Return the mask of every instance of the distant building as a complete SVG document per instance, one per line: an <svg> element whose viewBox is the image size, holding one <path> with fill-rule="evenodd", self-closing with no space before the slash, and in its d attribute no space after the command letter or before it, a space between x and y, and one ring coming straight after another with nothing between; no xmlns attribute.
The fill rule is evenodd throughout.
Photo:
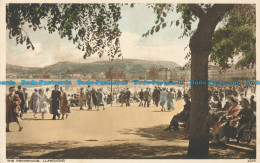
<svg viewBox="0 0 260 163"><path fill-rule="evenodd" d="M44 78L48 78L49 79L50 78L50 74L48 72L44 72L42 76Z"/></svg>
<svg viewBox="0 0 260 163"><path fill-rule="evenodd" d="M255 71L255 69L247 69L249 68L237 69L238 70L231 68L233 69L228 69L222 72L217 69L211 70L208 73L210 81L211 80L219 81L222 80L245 80L250 79L255 80L256 76Z"/></svg>
<svg viewBox="0 0 260 163"><path fill-rule="evenodd" d="M59 74L55 76L58 78L56 79L68 79L69 77L69 75L65 74Z"/></svg>
<svg viewBox="0 0 260 163"><path fill-rule="evenodd" d="M112 79L110 78L115 79L124 79L125 75L124 76L124 72L105 72L105 74L104 74L106 79Z"/></svg>
<svg viewBox="0 0 260 163"><path fill-rule="evenodd" d="M76 73L72 73L74 74L69 74L69 77L72 78L79 78L83 75Z"/></svg>
<svg viewBox="0 0 260 163"><path fill-rule="evenodd" d="M158 66L153 66L149 68L148 71L148 79L152 79L152 80L156 79L163 80L169 80L171 75L171 73L170 69L164 67Z"/></svg>
<svg viewBox="0 0 260 163"><path fill-rule="evenodd" d="M146 72L127 72L129 73L125 73L125 79L132 80L143 80L147 78Z"/></svg>
<svg viewBox="0 0 260 163"><path fill-rule="evenodd" d="M17 75L15 74L7 73L6 76L6 78L17 78Z"/></svg>
<svg viewBox="0 0 260 163"><path fill-rule="evenodd" d="M43 78L43 74L41 73L37 73L39 74L31 74L29 78L32 79L38 79Z"/></svg>
<svg viewBox="0 0 260 163"><path fill-rule="evenodd" d="M53 74L49 74L51 79L55 79L58 78L57 75Z"/></svg>
<svg viewBox="0 0 260 163"><path fill-rule="evenodd" d="M105 78L104 73L93 73L92 75L91 73L91 78L94 79L104 79Z"/></svg>
<svg viewBox="0 0 260 163"><path fill-rule="evenodd" d="M92 74L86 74L82 77L86 79L91 79L92 78Z"/></svg>
<svg viewBox="0 0 260 163"><path fill-rule="evenodd" d="M158 79L158 71L159 67L155 66L153 66L149 68L148 71L148 76L147 74L148 78L149 79Z"/></svg>

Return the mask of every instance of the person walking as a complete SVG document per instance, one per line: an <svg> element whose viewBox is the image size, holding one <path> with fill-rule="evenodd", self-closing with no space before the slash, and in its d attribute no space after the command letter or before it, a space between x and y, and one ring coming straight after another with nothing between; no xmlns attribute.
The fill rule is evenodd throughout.
<svg viewBox="0 0 260 163"><path fill-rule="evenodd" d="M62 114L62 118L60 119L64 120L64 116L66 113L66 118L67 118L69 113L68 106L67 94L64 88L62 87L60 87L61 94L60 107L59 109L61 114Z"/></svg>
<svg viewBox="0 0 260 163"><path fill-rule="evenodd" d="M21 126L19 121L18 118L18 108L21 102L21 99L20 99L18 94L15 94L14 89L15 91L14 87L10 87L9 89L9 93L7 94L6 95L6 132L10 132L10 131L9 127L10 123L15 122L17 123L19 127L19 131L22 131L23 127Z"/></svg>
<svg viewBox="0 0 260 163"><path fill-rule="evenodd" d="M84 88L82 86L80 89L79 96L79 100L80 110L85 110L83 109L84 101L84 91L83 93Z"/></svg>
<svg viewBox="0 0 260 163"><path fill-rule="evenodd" d="M143 108L144 104L143 106L144 94L143 89L141 89L140 93L139 91L139 96L140 100L139 107L142 106Z"/></svg>
<svg viewBox="0 0 260 163"><path fill-rule="evenodd" d="M156 106L157 107L158 107L160 99L160 91L156 86L153 93L153 99Z"/></svg>
<svg viewBox="0 0 260 163"><path fill-rule="evenodd" d="M52 108L53 116L52 120L56 120L56 116L57 116L59 120L60 117L60 114L58 112L59 107L59 103L61 99L61 93L58 89L59 86L57 85L55 85L54 89L56 89L52 91L51 100L52 98Z"/></svg>
<svg viewBox="0 0 260 163"><path fill-rule="evenodd" d="M44 91L43 89L39 89L39 93L40 97L39 95L40 99L40 107L42 115L42 119L44 119L44 116L47 112L48 114L47 100L47 96Z"/></svg>
<svg viewBox="0 0 260 163"><path fill-rule="evenodd" d="M165 111L165 106L167 103L167 99L168 91L167 93L166 88L163 88L163 89L160 94L160 99L161 103L160 101L161 107L162 105L161 111Z"/></svg>
<svg viewBox="0 0 260 163"><path fill-rule="evenodd" d="M25 109L24 105L25 107L25 102L23 93L21 89L21 85L19 85L18 88L18 90L14 93L18 95L21 100L20 107L20 116L21 120L23 117L23 115L25 111L24 111Z"/></svg>
<svg viewBox="0 0 260 163"><path fill-rule="evenodd" d="M170 90L167 95L167 109L169 110L173 110L174 106L174 100L173 102L174 96L173 88L170 88Z"/></svg>
<svg viewBox="0 0 260 163"><path fill-rule="evenodd" d="M97 90L97 110L99 110L99 106L103 106L103 110L105 110L104 103L104 94L102 88L101 88Z"/></svg>
<svg viewBox="0 0 260 163"><path fill-rule="evenodd" d="M147 104L147 107L149 107L149 103L151 96L150 98L149 88L146 88L146 91L144 93L144 106L145 108Z"/></svg>
<svg viewBox="0 0 260 163"><path fill-rule="evenodd" d="M131 91L130 93L129 89L128 87L125 93L125 97L126 107L128 107L129 106L130 108L130 103Z"/></svg>
<svg viewBox="0 0 260 163"><path fill-rule="evenodd" d="M34 113L33 115L35 119L36 117L37 119L36 115L37 113L41 113L40 102L40 95L38 91L40 91L36 88L35 88L34 92L31 97L31 107Z"/></svg>
<svg viewBox="0 0 260 163"><path fill-rule="evenodd" d="M23 91L22 91L25 103L24 106L24 113L27 113L28 109L29 111L29 106L28 93L26 92L26 88L23 88Z"/></svg>
<svg viewBox="0 0 260 163"><path fill-rule="evenodd" d="M88 106L88 110L92 110L93 102L93 100L90 88L88 87L86 91L86 103Z"/></svg>

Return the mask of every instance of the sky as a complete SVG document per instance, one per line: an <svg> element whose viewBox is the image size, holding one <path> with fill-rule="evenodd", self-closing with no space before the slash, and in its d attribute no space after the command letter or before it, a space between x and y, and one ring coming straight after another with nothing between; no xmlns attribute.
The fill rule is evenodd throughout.
<svg viewBox="0 0 260 163"><path fill-rule="evenodd" d="M149 8L144 4L136 4L134 8L130 8L129 6L123 6L121 10L122 14L122 18L119 22L119 28L122 33L120 40L122 54L124 59L137 59L159 61L172 61L182 66L189 61L184 59L189 49L184 50L189 43L189 38L185 37L180 39L178 37L182 35L183 30L176 26L166 27L153 35L143 38L142 34L146 33L155 24L156 16L151 8ZM24 27L35 47L35 50L27 49L25 45L16 45L15 39L9 39L7 34L6 40L7 38L6 62L13 65L31 67L42 67L64 61L69 61L86 63L91 62L105 60L109 60L108 56L104 55L100 59L97 54L83 59L84 52L77 49L73 43L66 39L61 39L57 33L49 34L48 31L42 30L37 30L35 33L32 29ZM181 16L176 13L167 14L166 21L178 20ZM195 28L197 24L195 22L192 27Z"/></svg>

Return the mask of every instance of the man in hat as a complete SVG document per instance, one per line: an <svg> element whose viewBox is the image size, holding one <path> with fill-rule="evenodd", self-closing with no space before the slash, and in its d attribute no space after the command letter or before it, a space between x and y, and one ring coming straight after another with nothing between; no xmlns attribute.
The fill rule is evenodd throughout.
<svg viewBox="0 0 260 163"><path fill-rule="evenodd" d="M128 87L125 93L125 97L126 107L129 106L130 106L130 101L131 91L130 93L129 89Z"/></svg>
<svg viewBox="0 0 260 163"><path fill-rule="evenodd" d="M55 85L55 90L53 90L51 96L52 102L52 106L53 116L52 120L55 120L57 115L58 118L60 118L60 114L58 112L59 107L59 103L61 99L61 93L58 89L59 86L57 85Z"/></svg>
<svg viewBox="0 0 260 163"><path fill-rule="evenodd" d="M88 106L88 110L92 110L93 102L92 96L91 93L90 85L88 85L88 87L85 93L86 101L86 105Z"/></svg>
<svg viewBox="0 0 260 163"><path fill-rule="evenodd" d="M142 106L143 107L144 93L142 88L140 92L139 91L139 96L140 100L139 107Z"/></svg>
<svg viewBox="0 0 260 163"><path fill-rule="evenodd" d="M160 100L160 91L155 85L155 88L153 94L153 100L156 106L157 108Z"/></svg>
<svg viewBox="0 0 260 163"><path fill-rule="evenodd" d="M176 115L174 115L171 121L169 126L163 130L168 131L170 131L173 126L174 131L175 130L179 130L179 122L184 122L185 124L185 126L188 130L189 124L189 114L191 106L191 101L190 103L189 97L186 93L184 96L184 99L185 103L183 111L179 113Z"/></svg>
<svg viewBox="0 0 260 163"><path fill-rule="evenodd" d="M254 96L253 94L250 98L250 107L254 110L252 111L256 111L256 101L254 100Z"/></svg>
<svg viewBox="0 0 260 163"><path fill-rule="evenodd" d="M149 93L149 88L147 87L145 92L144 93L144 108L147 104L147 107L149 107L151 96L150 91Z"/></svg>
<svg viewBox="0 0 260 163"><path fill-rule="evenodd" d="M27 112L29 106L28 105L28 93L26 92L26 88L23 88L23 91L22 91L25 103L24 108L24 113L28 113Z"/></svg>

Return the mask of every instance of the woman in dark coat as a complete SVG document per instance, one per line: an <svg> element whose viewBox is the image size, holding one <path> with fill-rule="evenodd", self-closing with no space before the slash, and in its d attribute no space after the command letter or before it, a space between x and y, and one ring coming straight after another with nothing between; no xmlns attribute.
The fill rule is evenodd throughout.
<svg viewBox="0 0 260 163"><path fill-rule="evenodd" d="M97 93L95 89L96 88L92 88L91 95L92 96L93 104L95 107L96 109L97 103Z"/></svg>
<svg viewBox="0 0 260 163"><path fill-rule="evenodd" d="M97 110L99 110L99 106L103 106L103 110L105 110L104 105L104 94L102 90L102 88L101 88L97 90Z"/></svg>

